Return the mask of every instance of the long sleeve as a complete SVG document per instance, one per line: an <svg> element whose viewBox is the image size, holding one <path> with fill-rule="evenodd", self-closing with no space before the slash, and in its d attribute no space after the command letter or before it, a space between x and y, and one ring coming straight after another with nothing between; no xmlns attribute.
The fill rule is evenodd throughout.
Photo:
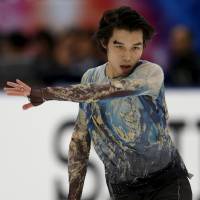
<svg viewBox="0 0 200 200"><path fill-rule="evenodd" d="M164 77L162 69L157 65L153 66L145 66L145 70L140 70L127 78L124 78L119 80L111 79L109 82L102 85L94 83L78 84L74 85L70 85L64 88L62 87L51 87L43 88L39 90L33 90L31 96L36 98L40 96L43 101L50 100L58 100L78 102L86 102L88 103L96 101L107 98L121 97L131 95L145 95L156 96L158 93L163 82ZM34 106L35 101L32 101Z"/></svg>
<svg viewBox="0 0 200 200"><path fill-rule="evenodd" d="M87 165L89 156L91 140L89 134L88 135L85 119L85 115L83 110L79 108L79 114L76 123L69 147L68 169L69 177L69 191L68 200L80 200L81 198L84 182L87 169Z"/></svg>

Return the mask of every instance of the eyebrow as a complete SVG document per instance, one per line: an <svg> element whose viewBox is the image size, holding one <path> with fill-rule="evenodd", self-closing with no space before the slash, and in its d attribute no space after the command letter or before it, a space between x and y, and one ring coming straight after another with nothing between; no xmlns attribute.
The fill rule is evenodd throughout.
<svg viewBox="0 0 200 200"><path fill-rule="evenodd" d="M118 44L123 45L125 44L116 40L115 41L114 39L113 44ZM142 42L138 42L138 43L133 44L133 46L137 46L142 45L144 44Z"/></svg>

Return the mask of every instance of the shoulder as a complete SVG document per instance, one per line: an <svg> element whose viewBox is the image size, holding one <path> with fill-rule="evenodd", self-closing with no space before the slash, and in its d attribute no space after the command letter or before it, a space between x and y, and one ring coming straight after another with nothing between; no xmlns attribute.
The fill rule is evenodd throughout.
<svg viewBox="0 0 200 200"><path fill-rule="evenodd" d="M150 74L156 71L161 72L159 73L163 73L163 71L162 67L158 64L145 60L140 61L142 62L137 68L135 71L144 71L150 73Z"/></svg>
<svg viewBox="0 0 200 200"><path fill-rule="evenodd" d="M103 75L104 71L104 70L106 63L105 64L98 66L97 67L88 69L83 75L82 78L81 83L88 83L93 82L99 78L99 77Z"/></svg>
<svg viewBox="0 0 200 200"><path fill-rule="evenodd" d="M143 60L142 60L140 65L138 65L131 75L129 76L133 78L147 77L145 78L150 77L155 75L157 76L164 77L164 73L163 70L161 66L155 63L149 61Z"/></svg>

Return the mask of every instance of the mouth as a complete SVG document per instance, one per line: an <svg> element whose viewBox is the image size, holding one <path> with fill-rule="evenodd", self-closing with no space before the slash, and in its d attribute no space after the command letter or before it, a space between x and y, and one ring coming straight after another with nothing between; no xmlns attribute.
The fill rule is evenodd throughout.
<svg viewBox="0 0 200 200"><path fill-rule="evenodd" d="M120 68L123 70L127 70L131 68L133 66L129 65L120 65Z"/></svg>
<svg viewBox="0 0 200 200"><path fill-rule="evenodd" d="M126 69L131 68L131 65L120 65L120 67Z"/></svg>

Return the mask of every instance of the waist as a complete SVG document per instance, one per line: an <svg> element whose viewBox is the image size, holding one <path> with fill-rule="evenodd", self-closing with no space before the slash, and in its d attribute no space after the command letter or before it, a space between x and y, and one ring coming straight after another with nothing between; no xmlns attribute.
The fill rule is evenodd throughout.
<svg viewBox="0 0 200 200"><path fill-rule="evenodd" d="M177 163L170 162L166 167L160 170L150 174L142 178L137 178L136 181L132 182L130 181L126 182L122 182L117 184L110 183L112 188L122 188L123 190L127 188L137 188L137 189L144 186L148 186L149 190L161 187L163 185L169 184L170 183L178 178L183 177L188 177L188 175L187 170L183 169L180 165L176 164Z"/></svg>

